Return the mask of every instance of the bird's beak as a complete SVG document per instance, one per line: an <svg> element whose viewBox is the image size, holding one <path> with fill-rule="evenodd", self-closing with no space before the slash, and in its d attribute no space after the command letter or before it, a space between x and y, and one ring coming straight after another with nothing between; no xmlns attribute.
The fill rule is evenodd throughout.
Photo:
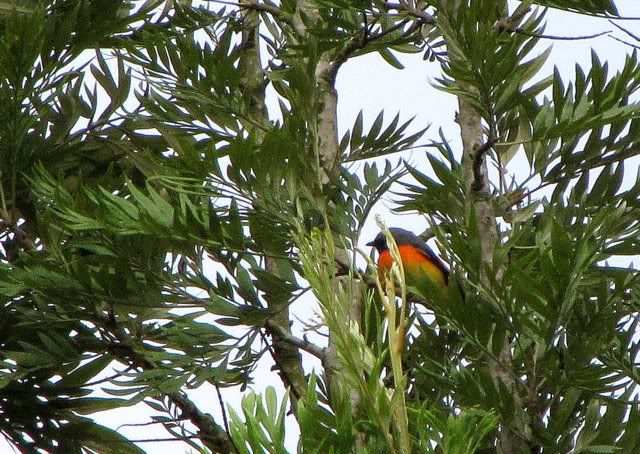
<svg viewBox="0 0 640 454"><path fill-rule="evenodd" d="M375 246L375 241L371 241L368 243L366 243L366 246Z"/></svg>

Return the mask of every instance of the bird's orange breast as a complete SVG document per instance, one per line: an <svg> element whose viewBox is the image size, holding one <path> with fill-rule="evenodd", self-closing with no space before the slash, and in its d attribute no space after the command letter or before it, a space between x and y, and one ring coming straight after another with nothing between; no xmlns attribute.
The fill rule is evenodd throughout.
<svg viewBox="0 0 640 454"><path fill-rule="evenodd" d="M405 275L408 285L414 285L425 276L444 287L446 284L446 277L442 270L428 257L418 249L413 246L407 245L400 245L398 249L403 266L405 270ZM380 271L385 271L390 269L393 263L393 259L389 251L387 250L381 253L378 260L378 266Z"/></svg>

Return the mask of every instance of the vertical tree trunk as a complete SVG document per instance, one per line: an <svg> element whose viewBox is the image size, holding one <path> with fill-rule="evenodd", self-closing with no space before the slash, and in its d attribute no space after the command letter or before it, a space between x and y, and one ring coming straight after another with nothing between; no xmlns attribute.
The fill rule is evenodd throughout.
<svg viewBox="0 0 640 454"><path fill-rule="evenodd" d="M482 121L480 116L471 105L459 97L459 107L458 122L460 126L463 146L463 160L466 182L466 197L469 210L474 212L476 216L484 266L488 269L492 269L494 252L498 235L497 226L490 191L485 154L482 150L485 145L483 140ZM497 361L490 361L489 365L491 374L496 383L501 382L512 392L517 408L515 413L521 415L523 410L522 402L517 393L516 384L512 372L512 356L508 338ZM526 445L521 436L502 424L500 431L500 447L503 453L521 453ZM484 283L488 283L488 276L484 272L481 277Z"/></svg>
<svg viewBox="0 0 640 454"><path fill-rule="evenodd" d="M244 8L241 12L243 21L241 46L242 51L239 63L239 70L248 108L252 111L261 113L266 125L269 121L268 114L265 102L265 92L266 82L260 60L259 38L260 12ZM272 334L273 344L273 359L279 371L284 384L290 388L292 408L295 414L297 398L306 391L307 384L302 366L301 353L297 347L284 341L281 336ZM291 325L288 299L266 295L265 298L271 311L275 314L270 321L287 332L291 333ZM265 270L271 274L278 275L278 270L274 259L270 257L265 257ZM245 124L246 129L252 132L260 142L264 137L263 131L251 124Z"/></svg>
<svg viewBox="0 0 640 454"><path fill-rule="evenodd" d="M487 286L489 280L485 270L493 270L493 258L498 236L498 229L492 199L486 156L492 144L488 141L497 139L490 136L485 142L482 124L482 117L469 102L459 95L458 100L459 109L457 120L460 127L463 150L463 163L465 174L465 192L468 213L474 213L476 217L484 269L481 274L482 282ZM516 380L513 374L512 354L508 337L497 360L490 360L489 365L491 376L496 384L501 383L512 393L515 406L516 419L524 418L524 408L516 387ZM517 433L502 423L499 430L499 449L506 454L526 452L526 443L522 433ZM507 13L507 5L505 1L497 3L497 11L487 11L487 15L497 15L503 18ZM528 421L517 421L513 424L526 430L529 426ZM455 0L457 9L465 7L463 0ZM470 93L476 91L476 87L465 86ZM451 54L452 59L459 58L454 50ZM498 276L502 273L497 269Z"/></svg>
<svg viewBox="0 0 640 454"><path fill-rule="evenodd" d="M318 109L315 125L310 125L315 133L314 157L318 163L319 181L322 187L326 188L338 178L340 162L337 122L337 113L338 95L335 85L337 73L342 62L333 61L329 52L324 52L317 62L315 71L316 87L315 101ZM334 386L332 376L341 369L333 342L330 333L329 344L326 353L324 363L325 371L330 389ZM314 21L320 20L314 3L307 0L299 0L295 22L301 37L306 33L300 16L304 15ZM363 311L363 301L358 290L345 293L353 295L350 318L360 324ZM341 249L336 249L335 254L336 261L341 264L347 264L351 262L348 251ZM357 391L351 389L350 394L351 407L354 414L357 410L361 397ZM336 286L345 286L354 285L349 276L336 278ZM357 450L364 449L364 440L361 436L356 439Z"/></svg>

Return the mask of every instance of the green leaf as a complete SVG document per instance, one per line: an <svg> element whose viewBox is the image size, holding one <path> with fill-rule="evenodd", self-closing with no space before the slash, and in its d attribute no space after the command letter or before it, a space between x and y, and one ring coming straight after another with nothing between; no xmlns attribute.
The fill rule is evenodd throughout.
<svg viewBox="0 0 640 454"><path fill-rule="evenodd" d="M105 354L106 355L101 355L83 365L80 366L68 374L62 377L62 379L56 383L56 387L63 388L71 388L83 386L113 362L113 358L109 355Z"/></svg>
<svg viewBox="0 0 640 454"><path fill-rule="evenodd" d="M236 269L236 278L238 285L238 294L248 302L254 304L258 304L258 296L254 287L253 282L249 273L242 265L238 265Z"/></svg>
<svg viewBox="0 0 640 454"><path fill-rule="evenodd" d="M84 397L86 398L73 399L69 399L67 404L70 409L77 413L87 415L99 412L132 405L136 403L136 401L132 399L102 398L94 397Z"/></svg>
<svg viewBox="0 0 640 454"><path fill-rule="evenodd" d="M382 58L389 64L395 68L401 70L405 68L403 64L401 63L400 62L390 50L386 48L383 48L378 51Z"/></svg>
<svg viewBox="0 0 640 454"><path fill-rule="evenodd" d="M78 424L70 424L65 426L61 429L61 433L73 440L80 440L90 449L100 452L107 452L112 451L117 445L117 452L124 454L144 454L143 450L127 440L128 439L114 430L92 423L82 423Z"/></svg>

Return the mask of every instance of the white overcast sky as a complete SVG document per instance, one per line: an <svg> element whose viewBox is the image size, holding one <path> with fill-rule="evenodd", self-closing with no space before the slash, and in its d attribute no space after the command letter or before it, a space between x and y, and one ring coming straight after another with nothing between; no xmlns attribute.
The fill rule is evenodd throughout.
<svg viewBox="0 0 640 454"><path fill-rule="evenodd" d="M418 54L398 56L405 66L405 70L397 70L375 55L368 55L351 60L342 67L337 80L339 99L338 111L340 135L352 126L359 111L364 111L365 131L380 111L384 108L386 121L390 121L398 111L403 120L415 116L414 124L416 129L431 125L424 138L437 139L440 126L459 152L458 125L452 121L458 101L452 96L436 90L430 84L440 73L438 64L426 62ZM554 64L569 81L572 77L575 63L579 64L588 72L591 48L595 49L602 61L608 61L612 71L621 67L629 48L606 36L585 41L542 41L538 51L553 43L552 55L540 74L551 74ZM125 424L147 422L149 413L144 406L99 413L95 419L135 439L167 438L168 434L160 427L119 427ZM550 10L547 16L546 35L581 36L615 28L606 20ZM375 209L361 239L361 246L374 236L377 230L373 218L373 214L380 214L389 226L400 225L419 233L427 226L426 221L418 215L394 215L389 212L390 203L386 200ZM272 363L267 357L259 368L250 389L260 392L268 385L274 385L281 391L282 387L276 373L270 370ZM210 387L189 393L201 409L212 413L221 425L220 411L215 395ZM159 442L140 444L146 452L156 454L190 452L189 446L176 442ZM640 2L636 0L617 1L622 16L640 16ZM229 403L240 413L240 394L237 389L223 391ZM425 166L424 150L418 150L401 156L419 166ZM297 429L294 424L289 424L287 440L290 451L295 452ZM294 308L295 314L304 320L311 315L308 301ZM640 35L640 21L623 21L622 25ZM521 160L509 169L513 172L529 172ZM11 452L9 446L0 441L0 452ZM627 179L636 174L627 166ZM307 362L306 366L313 367L313 362Z"/></svg>

